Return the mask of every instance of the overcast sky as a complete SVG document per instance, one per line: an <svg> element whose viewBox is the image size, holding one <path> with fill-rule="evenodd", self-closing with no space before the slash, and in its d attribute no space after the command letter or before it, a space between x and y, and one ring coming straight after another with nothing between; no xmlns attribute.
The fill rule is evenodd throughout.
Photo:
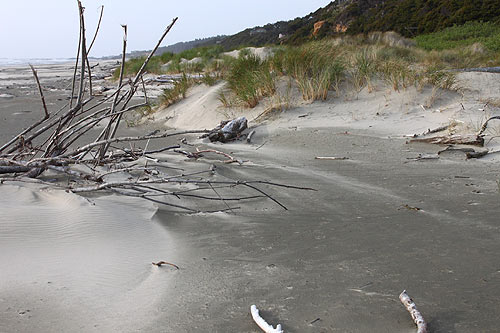
<svg viewBox="0 0 500 333"><path fill-rule="evenodd" d="M119 24L127 24L129 32L128 39L128 51L151 49L157 41L161 34L174 17L178 16L179 20L161 46L183 41L223 34L233 34L250 27L257 26L306 15L328 4L331 0L187 0L181 1L161 0L82 0L83 4L86 8L87 39L91 40L99 15L100 5L104 5L104 15L99 36L90 56L120 55L122 40L122 30ZM75 56L79 24L76 0L0 0L0 58L67 58Z"/></svg>

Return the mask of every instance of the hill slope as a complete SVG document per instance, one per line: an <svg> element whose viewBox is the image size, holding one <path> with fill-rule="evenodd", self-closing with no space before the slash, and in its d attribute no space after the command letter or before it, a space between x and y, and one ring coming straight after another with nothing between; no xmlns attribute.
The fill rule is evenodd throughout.
<svg viewBox="0 0 500 333"><path fill-rule="evenodd" d="M500 24L500 2L496 0L337 0L320 9L301 18L297 18L289 21L282 21L260 27L251 28L223 39L220 43L226 50L242 46L259 46L283 42L289 44L299 44L312 38L315 23L324 21L322 27L315 33L315 38L334 35L347 28L347 33L364 33L372 31L395 31L407 37L413 37L420 34L438 31L450 26L463 24L470 21L492 21ZM280 35L284 36L281 40Z"/></svg>

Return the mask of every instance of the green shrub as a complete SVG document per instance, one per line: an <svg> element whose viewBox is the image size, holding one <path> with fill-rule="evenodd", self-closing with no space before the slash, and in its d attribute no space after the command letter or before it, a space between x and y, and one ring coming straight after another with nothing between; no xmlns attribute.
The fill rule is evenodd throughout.
<svg viewBox="0 0 500 333"><path fill-rule="evenodd" d="M492 22L468 22L463 25L450 27L438 32L417 36L415 39L417 46L426 50L443 50L469 46L475 43L482 43L489 51L500 51L500 25Z"/></svg>

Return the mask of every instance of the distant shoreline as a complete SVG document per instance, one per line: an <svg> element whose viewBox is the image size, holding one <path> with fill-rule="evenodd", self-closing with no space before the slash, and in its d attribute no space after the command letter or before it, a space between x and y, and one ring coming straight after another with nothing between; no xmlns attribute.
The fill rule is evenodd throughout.
<svg viewBox="0 0 500 333"><path fill-rule="evenodd" d="M36 65L52 65L74 63L76 60L76 58L0 58L0 67L5 67L28 66L29 64ZM105 57L101 57L97 58L89 57L89 61L113 60L117 57L109 56Z"/></svg>

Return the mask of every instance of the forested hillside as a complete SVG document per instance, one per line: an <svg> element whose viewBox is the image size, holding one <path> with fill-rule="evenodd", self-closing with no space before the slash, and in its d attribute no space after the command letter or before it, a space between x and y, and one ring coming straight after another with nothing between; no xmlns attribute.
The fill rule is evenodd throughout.
<svg viewBox="0 0 500 333"><path fill-rule="evenodd" d="M311 39L339 34L347 27L347 33L354 34L375 31L395 31L407 37L413 37L421 34L433 32L455 25L461 25L470 21L489 21L500 24L500 0L337 0L318 10L303 17L249 29L223 39L220 43L226 49L231 49L241 46L260 46L268 44L286 43L296 45ZM323 21L320 29L313 36L314 24Z"/></svg>

